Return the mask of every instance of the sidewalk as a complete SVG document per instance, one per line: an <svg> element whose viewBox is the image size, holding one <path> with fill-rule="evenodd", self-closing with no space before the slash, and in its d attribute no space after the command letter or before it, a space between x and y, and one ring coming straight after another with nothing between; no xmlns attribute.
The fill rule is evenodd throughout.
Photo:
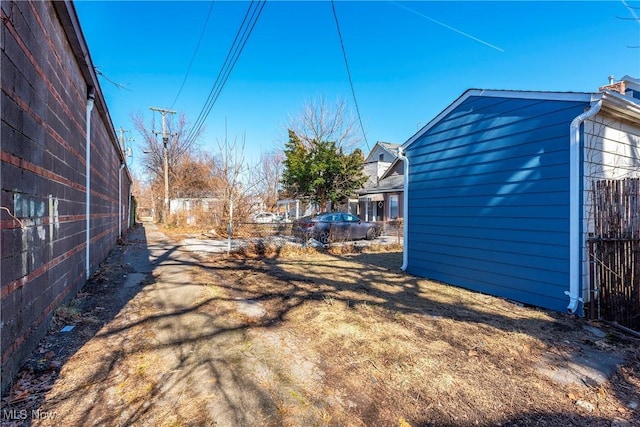
<svg viewBox="0 0 640 427"><path fill-rule="evenodd" d="M76 426L97 425L187 425L215 425L257 425L261 423L253 416L261 414L260 407L265 403L229 385L237 383L234 372L220 367L219 340L243 342L242 331L221 329L219 320L199 309L212 299L193 279L199 268L198 261L179 246L168 241L153 223L147 222L131 229L124 244L113 251L67 311L72 311L41 344L27 364L28 368L16 381L18 391L27 398L14 400L15 392L3 402L3 409L8 409L6 403L16 410L3 416L2 425ZM60 332L63 326L73 326L71 332ZM200 406L206 396L206 409Z"/></svg>

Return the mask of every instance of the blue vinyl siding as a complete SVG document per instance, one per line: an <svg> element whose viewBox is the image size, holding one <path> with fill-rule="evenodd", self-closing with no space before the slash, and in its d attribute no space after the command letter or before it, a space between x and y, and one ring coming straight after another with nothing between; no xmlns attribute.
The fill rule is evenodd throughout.
<svg viewBox="0 0 640 427"><path fill-rule="evenodd" d="M408 200L409 233L407 237L409 273L534 305L561 311L565 310L569 299L563 294L569 287L569 123L588 106L587 102L469 96L405 149L410 162Z"/></svg>

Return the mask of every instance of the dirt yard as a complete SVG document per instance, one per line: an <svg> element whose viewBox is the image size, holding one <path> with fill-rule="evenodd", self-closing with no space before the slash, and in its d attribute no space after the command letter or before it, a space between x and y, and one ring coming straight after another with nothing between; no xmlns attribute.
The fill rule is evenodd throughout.
<svg viewBox="0 0 640 427"><path fill-rule="evenodd" d="M508 301L405 275L400 269L401 252L361 248L354 253L343 247L334 251L257 246L229 256L193 253L179 243L184 236L165 237L149 223L133 232L127 244L119 247L74 302L57 313L50 335L45 338L3 400L3 425L48 425L237 426L640 426L640 341L606 325L523 306ZM580 365L591 365L588 355L617 358L623 362L608 381L580 370ZM147 267L130 261L147 256L150 261ZM75 326L69 334L58 332L64 326ZM141 280L132 286L136 273Z"/></svg>

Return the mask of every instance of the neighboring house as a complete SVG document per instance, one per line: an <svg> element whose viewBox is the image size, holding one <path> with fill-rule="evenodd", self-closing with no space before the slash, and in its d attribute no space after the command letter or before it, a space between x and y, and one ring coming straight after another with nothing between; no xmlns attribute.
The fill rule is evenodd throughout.
<svg viewBox="0 0 640 427"><path fill-rule="evenodd" d="M252 221L254 215L267 210L266 204L261 197L249 195L242 196L235 200L232 207L222 192L202 192L198 196L193 195L190 197L175 197L169 199L169 213L172 215L178 215L183 216L187 225L194 225L198 223L208 223L212 222L218 224L223 218L228 222L229 209L232 209L234 221Z"/></svg>
<svg viewBox="0 0 640 427"><path fill-rule="evenodd" d="M190 197L184 198L178 197L169 199L169 213L172 215L181 214L185 215L187 225L195 225L198 221L197 215L199 214L208 213L215 214L221 204L221 198L213 196L207 197Z"/></svg>
<svg viewBox="0 0 640 427"><path fill-rule="evenodd" d="M0 44L1 117L0 126L1 211L0 216L2 250L0 256L1 342L1 378L2 390L8 386L21 365L47 331L56 309L74 297L129 228L134 207L131 191L132 182L118 138L110 117L73 3L69 1L1 1L0 6L2 17L2 40Z"/></svg>
<svg viewBox="0 0 640 427"><path fill-rule="evenodd" d="M313 215L319 211L319 207L312 203L306 203L299 199L287 199L285 200L278 200L277 203L276 213L277 213L287 220L291 220L306 216Z"/></svg>
<svg viewBox="0 0 640 427"><path fill-rule="evenodd" d="M364 185L362 190L358 191L358 200L357 213L361 219L368 221L382 221L395 220L403 217L403 210L404 162L398 158L397 151L400 145L384 142L377 142L364 162L364 171L368 178Z"/></svg>
<svg viewBox="0 0 640 427"><path fill-rule="evenodd" d="M594 180L640 177L640 88L638 80L626 76L621 82L602 88L598 93L567 93L469 89L400 147L400 157L408 160L408 173L405 177L405 220L403 269L412 274L554 310L583 314L583 302L588 301L589 270L586 243L592 224L589 216L590 190Z"/></svg>

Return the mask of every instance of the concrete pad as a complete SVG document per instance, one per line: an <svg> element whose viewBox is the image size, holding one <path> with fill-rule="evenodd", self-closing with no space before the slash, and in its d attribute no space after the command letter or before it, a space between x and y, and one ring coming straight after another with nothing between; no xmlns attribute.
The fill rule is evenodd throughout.
<svg viewBox="0 0 640 427"><path fill-rule="evenodd" d="M573 384L592 386L600 385L609 379L625 361L622 356L614 353L605 352L589 348L585 348L578 353L572 356L568 359L565 359L556 354L548 353L544 356L544 361L537 366L537 370L559 383L564 385Z"/></svg>
<svg viewBox="0 0 640 427"><path fill-rule="evenodd" d="M608 335L607 334L606 332L596 327L592 326L584 326L583 329L588 332L592 334L594 337L599 338L604 338Z"/></svg>
<svg viewBox="0 0 640 427"><path fill-rule="evenodd" d="M223 253L227 252L228 248L228 240L212 240L190 239L186 239L180 242L181 247L185 248L190 252L213 253ZM241 246L240 242L232 240L231 245L231 249L234 250Z"/></svg>
<svg viewBox="0 0 640 427"><path fill-rule="evenodd" d="M126 278L125 282L123 286L126 288L130 288L139 286L147 277L149 275L145 273L131 273L126 276Z"/></svg>
<svg viewBox="0 0 640 427"><path fill-rule="evenodd" d="M266 316L266 311L262 305L258 302L253 300L242 300L237 302L237 307L238 311L247 316L253 318L260 318Z"/></svg>

